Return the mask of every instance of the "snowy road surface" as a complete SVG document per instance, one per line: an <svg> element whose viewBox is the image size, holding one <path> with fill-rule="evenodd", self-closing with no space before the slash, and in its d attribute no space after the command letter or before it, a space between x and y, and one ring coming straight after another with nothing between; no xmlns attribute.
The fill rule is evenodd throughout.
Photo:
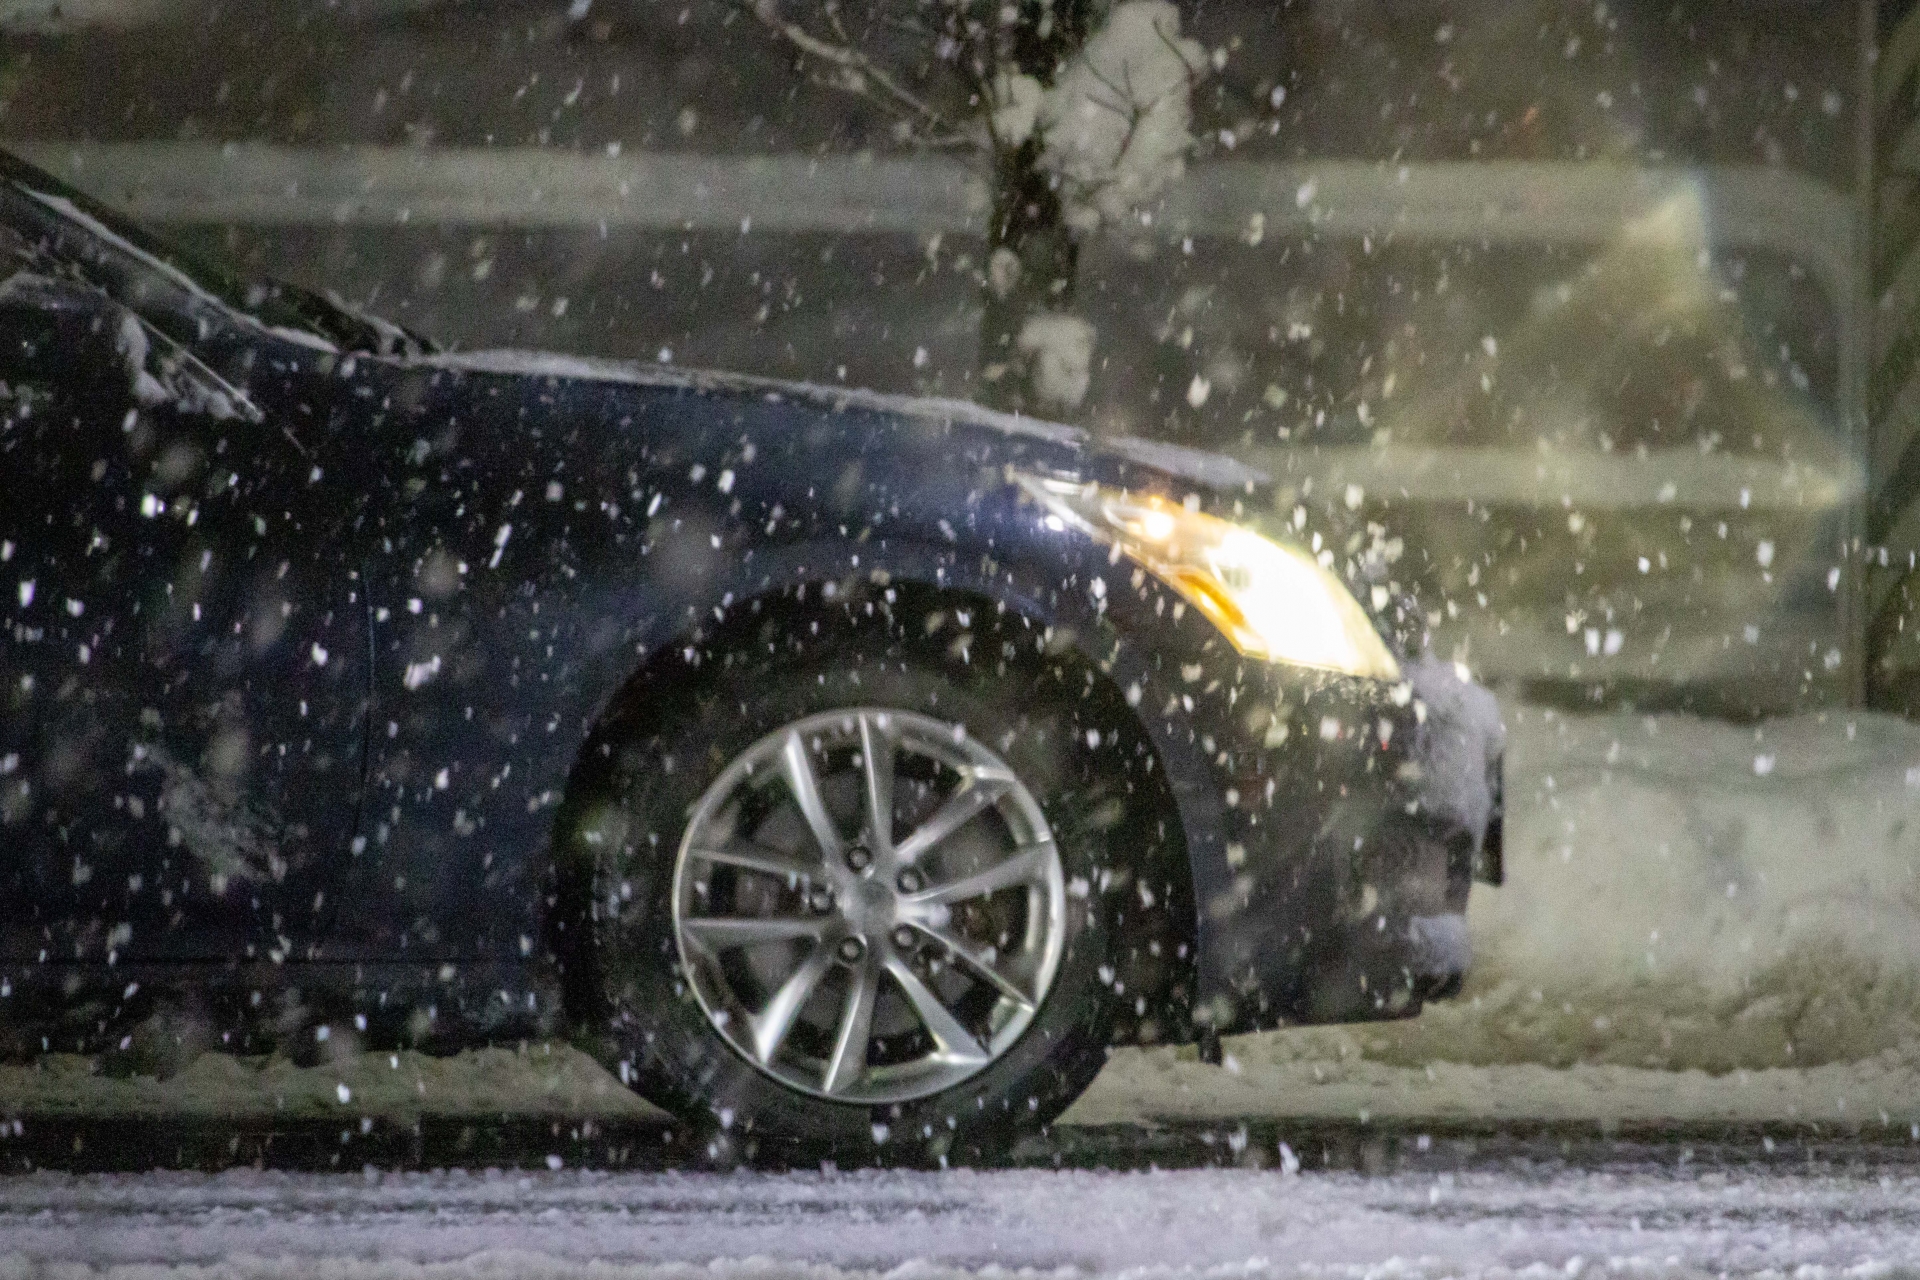
<svg viewBox="0 0 1920 1280"><path fill-rule="evenodd" d="M1287 1175L1283 1170L1211 1169L1133 1173L1054 1171L729 1174L468 1173L311 1175L252 1172L81 1177L42 1175L0 1181L0 1277L332 1277L347 1280L399 1277L815 1277L892 1272L912 1280L1020 1269L1082 1276L1459 1276L1611 1274L1652 1277L1779 1272L1803 1277L1920 1275L1920 1177L1904 1168L1709 1167L1672 1160L1588 1170L1521 1161L1483 1171Z"/></svg>

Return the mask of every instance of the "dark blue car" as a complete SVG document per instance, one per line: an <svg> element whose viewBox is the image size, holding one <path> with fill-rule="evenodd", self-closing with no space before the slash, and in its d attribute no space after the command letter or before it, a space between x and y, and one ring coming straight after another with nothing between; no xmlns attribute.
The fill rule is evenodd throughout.
<svg viewBox="0 0 1920 1280"><path fill-rule="evenodd" d="M987 1150L1058 1115L1120 1042L1197 1040L1278 1024L1405 1017L1462 981L1469 880L1498 877L1501 727L1490 697L1450 665L1419 656L1419 625L1362 546L1276 511L1266 478L1226 459L933 401L521 352L441 353L417 337L286 285L237 281L178 257L46 175L8 158L0 168L0 1008L15 1050L110 1048L159 1007L185 1008L236 1046L469 1042L566 1030L652 1101L749 1141L870 1153L877 1135L936 1154Z"/></svg>

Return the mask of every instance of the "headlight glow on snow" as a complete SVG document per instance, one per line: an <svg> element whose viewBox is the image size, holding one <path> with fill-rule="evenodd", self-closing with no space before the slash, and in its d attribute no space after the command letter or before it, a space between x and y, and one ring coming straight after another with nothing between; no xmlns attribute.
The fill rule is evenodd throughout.
<svg viewBox="0 0 1920 1280"><path fill-rule="evenodd" d="M1205 614L1243 655L1386 681L1400 680L1400 669L1357 601L1339 579L1308 555L1225 520L1179 506L1157 496L1033 476L1019 476L1019 482L1052 516L1116 547Z"/></svg>

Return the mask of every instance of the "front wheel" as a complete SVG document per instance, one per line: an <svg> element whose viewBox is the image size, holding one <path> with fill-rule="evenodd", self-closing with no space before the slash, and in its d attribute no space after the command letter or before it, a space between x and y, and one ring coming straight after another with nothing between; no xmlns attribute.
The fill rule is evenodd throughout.
<svg viewBox="0 0 1920 1280"><path fill-rule="evenodd" d="M1104 1061L1118 1005L1105 886L1140 849L1122 848L1152 768L1150 750L1076 665L1038 653L1039 632L1012 618L970 628L965 614L902 627L848 610L821 628L818 618L771 618L728 651L646 683L596 744L607 767L583 786L573 839L593 854L593 992L616 1068L648 1098L749 1148L800 1147L861 1161L991 1152L1053 1119L1089 1084Z"/></svg>

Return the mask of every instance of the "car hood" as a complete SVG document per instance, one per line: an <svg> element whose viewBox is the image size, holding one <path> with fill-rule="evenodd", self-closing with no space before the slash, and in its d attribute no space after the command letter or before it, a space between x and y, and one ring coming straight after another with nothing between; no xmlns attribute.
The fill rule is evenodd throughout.
<svg viewBox="0 0 1920 1280"><path fill-rule="evenodd" d="M598 382L784 399L817 405L831 410L860 409L945 425L966 426L1049 443L1093 459L1103 457L1148 468L1174 478L1221 491L1246 492L1269 485L1269 475L1232 458L1183 446L1131 437L1100 437L1075 427L1017 413L1004 413L958 399L910 396L726 372L526 350L498 349L466 352L438 352L413 358L411 365L466 372Z"/></svg>

